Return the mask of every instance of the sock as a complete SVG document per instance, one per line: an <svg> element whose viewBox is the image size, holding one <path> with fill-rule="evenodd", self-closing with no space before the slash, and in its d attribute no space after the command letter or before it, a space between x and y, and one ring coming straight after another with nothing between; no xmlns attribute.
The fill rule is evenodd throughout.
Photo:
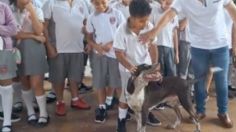
<svg viewBox="0 0 236 132"><path fill-rule="evenodd" d="M102 109L106 109L106 105L104 104L99 104L99 108Z"/></svg>
<svg viewBox="0 0 236 132"><path fill-rule="evenodd" d="M107 105L111 105L113 97L114 96L107 96L106 99L106 101L105 101Z"/></svg>
<svg viewBox="0 0 236 132"><path fill-rule="evenodd" d="M40 96L36 96L36 100L38 104L40 112L39 117L46 117L47 119L48 115L46 108L46 95L44 94ZM39 118L39 121L37 122L46 122L47 120L43 118Z"/></svg>
<svg viewBox="0 0 236 132"><path fill-rule="evenodd" d="M22 102L22 92L21 91L22 87L21 83L17 82L15 83L13 83L14 93L14 99L13 97L14 104L20 102Z"/></svg>
<svg viewBox="0 0 236 132"><path fill-rule="evenodd" d="M119 113L119 118L120 120L125 119L127 115L128 109L123 109L119 107L118 109Z"/></svg>
<svg viewBox="0 0 236 132"><path fill-rule="evenodd" d="M9 86L0 86L0 93L2 97L2 104L4 116L3 126L11 126L11 116L12 112L13 98L13 89L12 85L7 85Z"/></svg>
<svg viewBox="0 0 236 132"><path fill-rule="evenodd" d="M75 97L71 99L73 100L71 101L76 101L80 98L77 97Z"/></svg>
<svg viewBox="0 0 236 132"><path fill-rule="evenodd" d="M29 120L36 119L36 117L34 116L32 116L31 115L35 114L34 108L33 107L34 95L31 89L26 91L22 90L22 98L26 106L27 110L28 117L29 116L31 116L31 117Z"/></svg>

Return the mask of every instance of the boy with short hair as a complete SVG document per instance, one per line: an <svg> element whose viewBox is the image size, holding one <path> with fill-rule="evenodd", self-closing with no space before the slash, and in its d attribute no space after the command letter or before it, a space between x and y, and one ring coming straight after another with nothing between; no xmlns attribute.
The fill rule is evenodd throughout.
<svg viewBox="0 0 236 132"><path fill-rule="evenodd" d="M118 121L117 132L126 132L126 117L128 109L127 101L126 100L126 96L124 96L128 94L126 91L128 80L131 75L137 68L136 66L142 64L147 64L151 65L152 64L157 63L158 59L157 50L156 46L153 41L145 44L140 43L138 38L139 34L150 30L154 27L153 26L149 21L149 17L151 13L151 8L148 2L144 0L133 0L130 4L129 8L130 16L127 21L121 25L116 33L114 41L114 45L116 56L117 58L120 63L120 70L122 86L122 91L120 99ZM148 120L152 119L154 118L153 114L149 114L148 116ZM160 126L160 123L157 119L156 124Z"/></svg>
<svg viewBox="0 0 236 132"><path fill-rule="evenodd" d="M88 18L86 27L88 34L89 32L88 39L88 44L90 44L94 50L93 59L93 87L97 90L97 94L99 106L95 112L95 122L100 123L104 123L106 119L107 113L107 108L111 107L111 100L112 102L114 87L119 91L118 95L120 95L121 89L120 91L121 86L120 73L119 74L118 62L115 55L113 48L113 37L118 27L124 20L124 18L120 11L117 10L108 6L108 0L93 0L92 3L94 5L95 11ZM106 91L105 87L108 87L108 90Z"/></svg>

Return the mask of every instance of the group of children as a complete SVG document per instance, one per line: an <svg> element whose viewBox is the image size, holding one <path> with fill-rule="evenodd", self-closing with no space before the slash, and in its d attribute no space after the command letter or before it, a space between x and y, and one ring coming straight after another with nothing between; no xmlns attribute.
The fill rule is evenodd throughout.
<svg viewBox="0 0 236 132"><path fill-rule="evenodd" d="M179 76L184 79L193 78L193 74L191 71L191 63L188 21L185 17L180 15L171 20L156 38L144 44L140 40L139 35L151 30L162 17L165 11L169 9L173 0L99 0L50 0L46 1L28 0L6 0L9 5L0 2L0 13L4 11L4 16L0 16L0 49L3 42L3 47L0 52L0 90L4 115L4 120L2 130L7 132L12 131L11 124L11 114L13 102L13 90L12 86L13 82L20 82L16 89L21 87L22 98L27 109L27 122L31 125L38 127L44 127L48 125L50 118L46 108L46 98L43 86L44 73L49 72L49 79L56 94L56 104L55 113L59 116L66 116L66 107L63 98L63 94L66 78L68 81L71 94L71 108L88 110L92 107L78 95L78 84L82 83L84 72L85 51L90 57L92 72L92 85L96 92L98 105L95 111L95 122L102 123L106 121L108 114L108 110L112 109L114 104L112 102L115 93L119 98L117 132L126 132L126 120L130 119L126 96L126 89L129 77L136 70L138 65L143 64L151 65L159 62L161 66L161 72L163 76ZM148 115L147 124L154 126L161 125L161 122L150 112ZM20 50L22 61L16 67L14 46ZM34 104L35 98L39 108L39 115L35 115Z"/></svg>

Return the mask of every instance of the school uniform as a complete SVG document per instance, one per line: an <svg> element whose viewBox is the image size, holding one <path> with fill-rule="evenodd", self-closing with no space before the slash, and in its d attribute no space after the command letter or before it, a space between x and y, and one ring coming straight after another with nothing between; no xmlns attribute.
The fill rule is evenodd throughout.
<svg viewBox="0 0 236 132"><path fill-rule="evenodd" d="M148 46L147 44L143 44L139 41L138 36L138 35L131 31L128 26L128 22L126 22L122 24L117 31L114 38L114 46L113 44L114 49L118 51L122 51L125 53L126 57L130 63L137 66L141 64L145 64L150 65L152 64L150 54L149 56ZM119 68L121 77L122 87L122 92L120 98L120 102L127 103L126 95L129 93L126 91L129 77L131 76L130 72L124 67L120 64L119 63ZM150 30L154 27L153 26L151 23L148 23L148 24L144 29L140 31L140 35L141 34ZM152 43L156 44L156 40Z"/></svg>
<svg viewBox="0 0 236 132"><path fill-rule="evenodd" d="M125 6L122 2L123 1L119 1L115 2L112 6L113 7L121 12L125 18L126 19L130 16L129 9L129 5Z"/></svg>
<svg viewBox="0 0 236 132"><path fill-rule="evenodd" d="M158 51L159 55L159 59L158 59L161 66L161 71L164 77L165 76L176 76L176 65L174 61L175 55L173 37L173 31L177 26L178 28L178 19L176 16L173 20L166 25L157 37ZM151 20L153 23L157 23L160 19L163 16L164 12L161 8L161 6L156 6L155 8L153 7L152 15Z"/></svg>
<svg viewBox="0 0 236 132"><path fill-rule="evenodd" d="M17 45L17 47L20 51L21 52L22 60L21 64L19 64L19 71L18 71L20 76L35 75L44 75L48 70L48 66L46 58L46 51L44 45L44 44L32 39L22 39ZM30 15L28 11L26 9L21 12L16 7L12 6L13 12L15 16L17 22L18 30L24 32L33 32L32 23L30 19ZM43 13L41 9L37 7L33 7L35 8L35 12L39 20L39 21L43 22L44 20Z"/></svg>
<svg viewBox="0 0 236 132"><path fill-rule="evenodd" d="M83 77L84 65L84 47L83 40L84 36L82 32L83 20L87 18L88 14L88 11L85 5L82 1L78 0L73 1L71 8L67 1L52 0L47 2L44 7L44 12L46 20L52 18L55 23L56 48L58 53L57 57L53 59L51 67L50 76L50 80L54 83L60 83L64 82L65 78L73 80L77 82L81 82Z"/></svg>
<svg viewBox="0 0 236 132"><path fill-rule="evenodd" d="M108 12L101 13L93 12L88 18L86 28L89 33L93 33L94 35L94 39L97 44L105 44L114 40L114 35L118 27L124 20L124 18L120 11L117 10L109 7L110 8L106 11ZM103 56L99 55L98 54L96 50L94 50L93 59L93 86L96 88L104 88L107 86L109 86L113 88L119 88L121 87L120 76L118 66L118 62L116 58L113 47L111 50L104 55Z"/></svg>

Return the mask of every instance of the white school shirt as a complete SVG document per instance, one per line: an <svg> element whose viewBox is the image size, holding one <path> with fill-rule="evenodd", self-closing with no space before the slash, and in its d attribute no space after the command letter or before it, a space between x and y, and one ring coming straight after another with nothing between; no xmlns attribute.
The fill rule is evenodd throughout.
<svg viewBox="0 0 236 132"><path fill-rule="evenodd" d="M172 9L173 9L178 13L182 13L186 16L189 21L190 42L192 47L204 49L214 49L223 47L228 46L226 34L225 35L226 30L225 21L223 13L224 13L224 6L228 4L232 1L230 0L206 0L205 4L202 3L198 0L175 0L172 5Z"/></svg>
<svg viewBox="0 0 236 132"><path fill-rule="evenodd" d="M166 46L164 47L174 48L173 36L174 34L173 35L173 31L177 26L178 28L178 18L177 16L172 20L162 29L160 33L157 37L157 42L158 46ZM152 24L153 22L154 24L158 22L163 15L165 14L161 7L162 6L157 6L155 9L153 6L152 10L153 9L151 17Z"/></svg>
<svg viewBox="0 0 236 132"><path fill-rule="evenodd" d="M85 4L84 5L83 1L78 0L74 0L71 8L67 0L50 0L45 4L44 9L45 18L48 19L54 18L53 19L55 23L56 46L58 53L80 53L84 51L84 46L83 41L84 35L82 32L83 23L84 19L86 19L88 15L88 11Z"/></svg>
<svg viewBox="0 0 236 132"><path fill-rule="evenodd" d="M150 55L148 49L148 45L146 44L142 44L139 40L139 36L130 30L127 22L124 22L119 28L116 33L115 36L113 46L115 50L122 50L125 54L129 62L134 65L146 64L150 65L152 64ZM151 23L148 23L146 27L142 30L140 31L140 35L141 34L150 30L154 27L153 26ZM128 69L124 68L120 63L119 67L120 71L127 72L129 72ZM153 42L153 44L156 44L156 37Z"/></svg>
<svg viewBox="0 0 236 132"><path fill-rule="evenodd" d="M31 33L34 32L32 25L32 22L30 18L31 17L29 12L25 9L22 11L21 11L16 7L13 5L11 5L11 8L13 12L13 14L15 17L17 25L18 31L29 32ZM34 6L35 12L37 17L40 22L44 22L44 17L42 9L38 7Z"/></svg>
<svg viewBox="0 0 236 132"><path fill-rule="evenodd" d="M121 1L118 1L116 2L111 6L120 11L121 11L121 12L124 16L126 20L130 15L129 10L129 5L125 6Z"/></svg>
<svg viewBox="0 0 236 132"><path fill-rule="evenodd" d="M233 22L230 16L226 10L224 16L225 14L225 22L227 30L226 31L227 38L227 42L229 46L229 49L233 48L232 47L232 34Z"/></svg>
<svg viewBox="0 0 236 132"><path fill-rule="evenodd" d="M109 42L113 41L115 33L120 24L125 21L124 17L121 12L114 8L112 8L108 7L110 8L106 11L108 12L101 13L93 12L88 18L86 28L89 33L93 33L94 35L94 39L97 44L103 44L103 45ZM113 58L116 58L113 47L107 54L106 52L106 56ZM95 52L96 54L96 51Z"/></svg>

